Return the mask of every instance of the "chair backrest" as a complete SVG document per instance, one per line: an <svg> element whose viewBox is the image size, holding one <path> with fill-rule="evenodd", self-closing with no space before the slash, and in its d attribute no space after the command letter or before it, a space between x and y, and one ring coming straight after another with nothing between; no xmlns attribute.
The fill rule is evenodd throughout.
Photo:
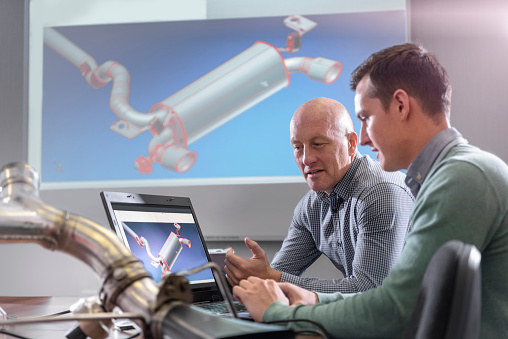
<svg viewBox="0 0 508 339"><path fill-rule="evenodd" d="M440 339L478 339L480 332L481 308L481 272L480 268L481 254L475 246L455 240L451 240L444 244L436 251L428 265L423 279L415 308L405 335L406 339L421 339L425 338Z"/></svg>

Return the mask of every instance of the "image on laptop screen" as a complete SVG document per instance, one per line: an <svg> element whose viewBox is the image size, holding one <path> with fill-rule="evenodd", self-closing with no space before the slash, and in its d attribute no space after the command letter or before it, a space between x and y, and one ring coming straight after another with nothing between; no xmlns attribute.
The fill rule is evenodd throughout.
<svg viewBox="0 0 508 339"><path fill-rule="evenodd" d="M101 196L111 227L125 245L137 258L143 262L145 268L152 276L155 281L159 282L166 276L180 271L194 268L208 263L210 259L202 234L189 198L114 192L101 192ZM222 299L211 269L205 269L193 275L185 277L189 280L196 301L202 299L218 300Z"/></svg>

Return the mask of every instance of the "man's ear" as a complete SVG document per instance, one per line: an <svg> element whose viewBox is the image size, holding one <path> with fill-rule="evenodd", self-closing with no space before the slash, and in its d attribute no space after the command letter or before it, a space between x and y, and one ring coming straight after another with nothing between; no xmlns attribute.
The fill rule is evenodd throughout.
<svg viewBox="0 0 508 339"><path fill-rule="evenodd" d="M394 93L392 98L393 98L392 104L395 105L397 112L402 120L406 120L409 116L410 110L410 100L409 96L407 92L401 89L397 89Z"/></svg>
<svg viewBox="0 0 508 339"><path fill-rule="evenodd" d="M357 148L358 137L356 133L353 131L354 132L350 132L348 136L348 152L349 156L353 156L356 154Z"/></svg>

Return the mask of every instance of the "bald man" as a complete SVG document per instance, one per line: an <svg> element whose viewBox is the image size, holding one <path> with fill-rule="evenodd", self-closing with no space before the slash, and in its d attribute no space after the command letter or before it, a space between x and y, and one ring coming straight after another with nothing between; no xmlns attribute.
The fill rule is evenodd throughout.
<svg viewBox="0 0 508 339"><path fill-rule="evenodd" d="M354 130L351 116L342 104L329 98L317 98L303 104L295 113L290 123L290 140L296 162L311 190L300 201L295 209L291 225L281 248L270 265L263 249L253 240L246 238L245 243L254 255L248 260L234 254L232 250L227 251L224 270L229 283L233 286L250 276L274 280L278 282L289 282L315 292L334 292L351 293L365 291L381 285L402 250L410 225L409 217L414 199L404 182L405 176L402 172L389 173L382 170L378 162L365 155L361 155L357 150L358 137ZM317 278L305 278L300 275L324 253L342 274L337 279L325 280Z"/></svg>

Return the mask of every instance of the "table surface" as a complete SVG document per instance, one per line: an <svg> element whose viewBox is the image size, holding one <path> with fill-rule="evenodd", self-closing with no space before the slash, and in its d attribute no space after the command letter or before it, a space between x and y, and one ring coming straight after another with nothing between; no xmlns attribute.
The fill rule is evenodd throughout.
<svg viewBox="0 0 508 339"><path fill-rule="evenodd" d="M27 317L35 317L52 315L69 310L69 307L78 301L80 297L0 297L0 306L7 314L8 319L17 320ZM75 321L63 321L59 322L55 322L36 324L30 324L8 325L3 328L0 324L0 329L11 332L16 335L28 338L46 339L65 338L66 332L78 323ZM122 332L123 331L113 330L108 338L127 338L138 332L134 330ZM11 339L15 337L7 334L0 334L0 339ZM143 339L142 335L135 338Z"/></svg>
<svg viewBox="0 0 508 339"><path fill-rule="evenodd" d="M69 307L77 302L81 298L77 297L0 297L0 306L7 314L8 319L18 320L24 317L35 317L52 315L69 310ZM55 322L36 324L28 324L10 325L3 327L0 324L0 329L8 331L16 335L27 338L47 339L64 338L66 333L69 329L74 327L77 323L76 321L64 321L60 322ZM124 331L112 330L108 338L115 339L121 339L128 338L137 333L137 330ZM16 338L10 335L0 333L0 339L9 339ZM296 339L321 338L314 336L304 336L298 335ZM142 333L136 337L136 339L143 339Z"/></svg>

